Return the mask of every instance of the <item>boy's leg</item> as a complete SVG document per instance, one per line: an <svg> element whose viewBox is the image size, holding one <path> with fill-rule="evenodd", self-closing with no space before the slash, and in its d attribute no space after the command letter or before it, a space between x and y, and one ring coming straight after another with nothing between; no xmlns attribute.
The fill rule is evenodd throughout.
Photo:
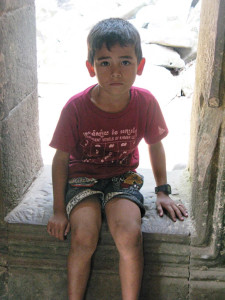
<svg viewBox="0 0 225 300"><path fill-rule="evenodd" d="M98 241L101 224L101 206L98 199L92 196L84 200L74 207L70 215L71 233L71 245L68 258L68 294L70 300L82 300L84 296L85 291L87 282L89 277L91 258L96 248Z"/></svg>
<svg viewBox="0 0 225 300"><path fill-rule="evenodd" d="M139 207L133 202L127 199L114 198L107 203L105 209L108 225L116 245L119 252L120 258L119 269L121 282L122 294L122 300L137 300L140 292L142 278L143 268L143 251L142 244L141 221L141 215Z"/></svg>

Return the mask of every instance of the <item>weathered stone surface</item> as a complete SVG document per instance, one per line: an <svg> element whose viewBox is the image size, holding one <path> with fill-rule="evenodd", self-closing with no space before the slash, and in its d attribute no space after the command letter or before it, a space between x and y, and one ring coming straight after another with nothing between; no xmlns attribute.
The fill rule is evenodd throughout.
<svg viewBox="0 0 225 300"><path fill-rule="evenodd" d="M86 300L107 299L111 299L122 300L121 295L120 283L118 274L109 273L109 274L98 272L93 271L92 273L92 277L93 279L89 281L87 293L85 299Z"/></svg>
<svg viewBox="0 0 225 300"><path fill-rule="evenodd" d="M66 276L66 272L58 271L57 270L51 271L43 271L32 269L32 273L29 269L22 268L24 269L16 268L9 268L9 287L8 300L36 300L41 299L52 300L54 299L63 300L67 299L67 292L66 285L67 281Z"/></svg>
<svg viewBox="0 0 225 300"><path fill-rule="evenodd" d="M43 224L47 224L49 218L52 214L53 198L52 194L51 171L50 166L45 166L44 170L38 178L33 184L23 200L13 211L8 214L5 220L10 223ZM157 233L189 236L193 228L190 218L184 220L183 222L179 221L175 223L165 214L163 218L160 218L157 213L155 203L156 199L154 191L154 179L151 170L145 169L139 169L138 171L145 176L144 184L142 191L145 198L145 202L146 214L143 219L142 224L142 232ZM187 195L183 193L185 184L189 185L184 179L180 185L180 181L182 177L183 171L178 171L168 172L168 179L173 188L173 193L172 197L177 201L183 201L188 208L188 202ZM181 190L181 196L179 194Z"/></svg>
<svg viewBox="0 0 225 300"><path fill-rule="evenodd" d="M8 279L8 271L6 267L5 268L1 267L1 262L0 265L0 299L2 300L6 300L8 296L8 289L7 285Z"/></svg>
<svg viewBox="0 0 225 300"><path fill-rule="evenodd" d="M51 170L51 166L46 165L38 177L34 182L20 204L5 218L6 222L19 223L34 224L38 224L42 225L47 224L48 220L53 212L53 200L52 189Z"/></svg>
<svg viewBox="0 0 225 300"><path fill-rule="evenodd" d="M3 68L0 69L1 76L3 76L0 86L3 90L1 94L0 108L1 114L1 119L7 117L10 111L36 88L37 83L36 48L36 39L35 24L34 20L35 16L34 7L31 5L14 10L10 13L5 13L0 16L0 34L1 40L0 57L3 64L4 62Z"/></svg>
<svg viewBox="0 0 225 300"><path fill-rule="evenodd" d="M203 281L203 280L207 281L211 281L224 282L225 285L225 270L224 266L223 266L216 268L208 268L203 266L199 268L191 267L190 271L190 280L197 281ZM225 286L224 287L225 289Z"/></svg>
<svg viewBox="0 0 225 300"><path fill-rule="evenodd" d="M1 222L8 209L17 205L22 196L33 180L41 166L38 120L37 91L36 40L35 16L34 1L23 0L15 1L7 1L1 1L0 12L0 137L0 155L1 177L0 188L1 192L0 199L0 212Z"/></svg>
<svg viewBox="0 0 225 300"><path fill-rule="evenodd" d="M153 277L149 276L144 279L144 287L141 293L141 295L140 299L143 300L156 300L154 299L161 300L183 300L188 299L188 286L189 284L187 279L177 278L165 277L160 279L156 277L152 276Z"/></svg>
<svg viewBox="0 0 225 300"><path fill-rule="evenodd" d="M137 27L140 30L142 41L146 43L152 43L159 44L172 47L173 48L181 48L192 49L196 54L196 50L198 38L198 33L200 10L200 3L197 4L196 7L191 7L191 1L174 0L169 2L162 0L158 0L155 5L148 5L139 10L140 11L136 14L136 18L131 20Z"/></svg>
<svg viewBox="0 0 225 300"><path fill-rule="evenodd" d="M225 284L224 282L208 281L191 281L190 288L190 294L189 299L192 300L197 300L195 299L202 300L224 300L225 290Z"/></svg>
<svg viewBox="0 0 225 300"><path fill-rule="evenodd" d="M183 68L185 65L184 61L183 61L178 53L172 49L171 48L153 44L146 44L142 46L143 55L146 59L147 62L154 65L163 66L167 68Z"/></svg>
<svg viewBox="0 0 225 300"><path fill-rule="evenodd" d="M215 249L220 249L220 239L223 220L224 204L224 170L225 166L224 153L224 140L225 136L224 123L225 117L224 104L217 108L212 108L208 106L209 99L213 97L218 98L224 93L224 85L220 84L223 65L225 36L224 37L225 7L225 1L212 1L204 0L202 7L202 16L200 29L198 55L196 71L196 78L195 93L192 116L192 126L190 152L190 166L191 176L193 180L192 199L193 213L196 220L196 236L192 238L193 245L209 245L211 242L216 244Z"/></svg>
<svg viewBox="0 0 225 300"><path fill-rule="evenodd" d="M9 267L9 281L10 299L17 300L23 295L24 285L27 289L26 294L24 299L34 293L33 299L51 299L64 300L66 296L66 263L70 240L60 242L48 235L45 226L35 225L9 224L9 229L8 233L9 241L8 263ZM174 235L148 234L144 232L144 244L145 268L143 280L142 295L141 299L167 299L171 300L184 299L179 296L187 293L189 270L189 248L190 238ZM93 258L92 267L92 271L87 292L87 300L96 299L100 300L111 299L121 299L118 269L119 256L107 226L105 222L103 224L98 246ZM58 287L62 289L60 293Z"/></svg>
<svg viewBox="0 0 225 300"><path fill-rule="evenodd" d="M30 95L18 106L13 110L7 118L5 118L1 125L1 138L2 180L2 196L4 200L5 208L9 209L17 205L22 196L31 184L40 168L41 164L40 150L40 142L38 136L38 118L37 95L35 91Z"/></svg>
<svg viewBox="0 0 225 300"><path fill-rule="evenodd" d="M0 222L0 266L5 267L7 267L7 263L8 245L8 239L7 228L7 224Z"/></svg>
<svg viewBox="0 0 225 300"><path fill-rule="evenodd" d="M147 225L146 220L143 221L145 230L153 233L143 233L144 242L145 270L143 281L143 295L141 299L162 299L168 295L167 299L174 300L183 298L176 298L187 290L189 259L190 230L189 226L181 223L174 224L167 216L161 219L156 214L156 210L154 205L153 178L150 173L145 171L146 179L143 190L146 195L146 208L149 209L148 205L152 202L152 209L149 217L151 221ZM66 272L66 263L70 239L70 235L67 241L63 242L57 241L46 233L46 226L36 226L20 224L8 224L9 228L9 256L8 261L11 272L11 276L9 282L9 288L13 291L10 299L16 299L21 293L21 279L17 274L23 274L22 279L26 284L33 284L28 274L38 269L38 274L43 274L44 279L48 271L51 279L52 270L60 270L65 276ZM103 224L98 247L93 257L92 266L92 272L88 287L86 298L87 300L96 299L103 300L108 299L121 299L120 284L119 279L118 268L119 256L112 238L106 223ZM49 217L52 211L52 195L50 177L50 168L48 167L42 175L41 180L34 183L33 189L27 195L27 201L23 202L8 216L7 221L17 221L22 220L28 223L37 220L46 224ZM58 273L56 273L48 292L41 279L41 275L34 276L39 282L39 287L34 283L34 298L40 296L45 297L51 293L52 299L65 299L65 294L58 294L58 290L53 293L53 287L59 280ZM180 176L182 171L170 172L177 175L169 176L171 183L174 187L174 194L178 194L178 189L174 184ZM33 212L29 211L32 207L31 203L35 204ZM62 287L66 292L66 281ZM41 201L45 209L41 210ZM28 296L31 292L31 288L28 288ZM159 289L160 284L164 287ZM159 233L164 231L164 234Z"/></svg>
<svg viewBox="0 0 225 300"><path fill-rule="evenodd" d="M31 5L31 1L29 0L1 0L0 5L0 15L4 13L6 13L13 10L18 9L25 6Z"/></svg>

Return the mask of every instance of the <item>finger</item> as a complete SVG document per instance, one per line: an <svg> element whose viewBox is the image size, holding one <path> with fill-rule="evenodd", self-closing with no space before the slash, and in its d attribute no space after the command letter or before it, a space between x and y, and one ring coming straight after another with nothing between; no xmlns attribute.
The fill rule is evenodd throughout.
<svg viewBox="0 0 225 300"><path fill-rule="evenodd" d="M52 226L51 231L51 235L58 239L60 238L60 227L56 224L53 223Z"/></svg>
<svg viewBox="0 0 225 300"><path fill-rule="evenodd" d="M70 231L70 223L68 222L65 232L65 236L67 236L67 235Z"/></svg>
<svg viewBox="0 0 225 300"><path fill-rule="evenodd" d="M167 209L168 212L171 218L175 223L177 219L176 220L176 215L174 210L172 206L169 206Z"/></svg>
<svg viewBox="0 0 225 300"><path fill-rule="evenodd" d="M53 225L49 222L47 226L47 232L50 234L48 235L54 236L54 227L51 226Z"/></svg>
<svg viewBox="0 0 225 300"><path fill-rule="evenodd" d="M179 207L175 204L174 203L173 208L175 213L179 220L183 221L184 219L181 211Z"/></svg>
<svg viewBox="0 0 225 300"><path fill-rule="evenodd" d="M70 230L70 223L68 223L64 233L64 240L68 239L67 238L67 236Z"/></svg>
<svg viewBox="0 0 225 300"><path fill-rule="evenodd" d="M50 223L48 223L47 226L47 230L48 234L52 235L51 234L51 230Z"/></svg>
<svg viewBox="0 0 225 300"><path fill-rule="evenodd" d="M60 239L60 233L59 229L55 229L54 232L54 236L58 239Z"/></svg>
<svg viewBox="0 0 225 300"><path fill-rule="evenodd" d="M63 229L62 227L58 229L57 233L56 238L58 238L58 239L63 241L64 239L64 227Z"/></svg>
<svg viewBox="0 0 225 300"><path fill-rule="evenodd" d="M52 223L51 230L51 235L55 237L57 236L57 228L56 224Z"/></svg>
<svg viewBox="0 0 225 300"><path fill-rule="evenodd" d="M188 212L186 208L183 204L177 204L177 205L179 209L185 217L188 217Z"/></svg>
<svg viewBox="0 0 225 300"><path fill-rule="evenodd" d="M163 210L161 205L159 203L157 206L157 211L160 217L164 216L163 215Z"/></svg>
<svg viewBox="0 0 225 300"><path fill-rule="evenodd" d="M49 235L52 235L51 229L49 228L48 227L47 231Z"/></svg>

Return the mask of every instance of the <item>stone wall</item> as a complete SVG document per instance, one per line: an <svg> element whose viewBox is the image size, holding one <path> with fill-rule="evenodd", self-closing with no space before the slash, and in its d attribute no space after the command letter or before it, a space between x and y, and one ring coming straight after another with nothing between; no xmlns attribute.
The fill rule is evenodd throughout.
<svg viewBox="0 0 225 300"><path fill-rule="evenodd" d="M224 82L225 68L225 0L204 0L202 4L201 18L198 53L197 57L195 91L192 114L192 123L190 153L190 168L192 183L192 211L195 222L196 234L192 236L191 241L190 274L190 287L189 291L190 299L211 299L220 300L224 299L225 292L224 273L225 250L224 235L225 224L224 220L225 212L225 121L225 86Z"/></svg>
<svg viewBox="0 0 225 300"><path fill-rule="evenodd" d="M35 11L34 4L34 0L22 0L18 1L4 0L0 2L0 137L0 184L1 188L0 203L0 220L2 220L6 213L18 204L24 194L33 181L42 164L40 150L38 119L37 84L36 45Z"/></svg>
<svg viewBox="0 0 225 300"><path fill-rule="evenodd" d="M7 224L3 221L6 214L19 203L26 191L33 181L41 167L42 163L40 148L38 121L37 80L36 53L36 38L35 17L34 0L1 0L0 3L0 299L8 299L8 235Z"/></svg>
<svg viewBox="0 0 225 300"><path fill-rule="evenodd" d="M223 67L225 63L224 59L225 43L225 1L216 1L204 0L202 6L200 30L199 43L196 72L195 94L192 113L192 126L190 152L190 170L193 183L192 196L192 202L193 212L196 222L197 236L193 241L195 245L208 245L213 238L213 232L215 233L214 223L218 225L222 229L222 217L224 209L223 199L224 195L224 185L225 160L224 156L225 150L225 103L224 94L225 92Z"/></svg>

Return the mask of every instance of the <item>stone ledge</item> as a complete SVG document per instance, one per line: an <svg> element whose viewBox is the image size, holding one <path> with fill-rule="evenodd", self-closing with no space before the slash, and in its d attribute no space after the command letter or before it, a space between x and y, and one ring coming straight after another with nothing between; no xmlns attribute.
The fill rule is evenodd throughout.
<svg viewBox="0 0 225 300"><path fill-rule="evenodd" d="M48 235L46 228L47 222L52 213L52 188L50 178L50 169L48 165L34 183L22 202L5 218L7 231L8 247L7 261L9 274L8 285L10 300L20 299L26 288L26 297L22 300L37 299L62 300L66 299L66 265L70 239L70 234L67 240L62 242ZM189 287L190 246L192 227L190 218L182 222L172 222L166 214L162 219L157 215L155 207L154 182L151 172L147 170L139 170L145 177L145 183L142 191L145 197L147 212L142 225L144 245L144 255L145 259L142 289L140 300L167 300L188 299ZM108 228L107 223L103 220L98 246L92 260L92 269L85 300L97 300L114 299L121 300L121 296L118 269L119 256ZM181 197L184 199L175 183L179 180L182 171L177 171L172 174L168 174L169 180L173 188L174 193L173 197L177 200ZM182 193L186 192L182 184Z"/></svg>
<svg viewBox="0 0 225 300"><path fill-rule="evenodd" d="M9 265L27 268L31 267L44 269L46 268L51 269L66 268L65 262L68 254L70 240L70 236L68 236L68 240L62 242L48 235L46 230L46 226L23 224L8 224L8 259ZM167 235L147 233L143 233L144 244L145 262L148 265L165 263L170 265L181 264L189 264L190 250L190 237L178 235L173 235L171 240L171 235ZM95 255L95 265L97 269L102 269L101 264L105 267L104 260L107 261L107 270L113 270L115 263L118 259L118 256L115 245L105 222L102 227L98 246L98 250ZM99 257L98 253L102 253Z"/></svg>
<svg viewBox="0 0 225 300"><path fill-rule="evenodd" d="M9 223L17 223L41 225L46 225L50 216L52 215L52 200L51 166L45 166L40 175L31 187L21 203L12 211L6 216L5 221ZM144 175L145 181L142 190L145 200L146 214L142 220L142 231L148 233L172 235L190 236L193 231L193 226L190 217L186 219L182 222L178 220L175 224L166 214L161 219L156 212L155 202L154 185L155 187L154 179L151 170L145 169L140 169L137 171ZM177 201L181 198L186 207L189 207L189 195L185 187L187 184L183 176L184 171L176 171L168 172L168 182L170 182L173 188L172 198Z"/></svg>
<svg viewBox="0 0 225 300"><path fill-rule="evenodd" d="M26 287L26 296L25 300L29 300L32 294L32 299L53 299L62 300L66 299L66 263L70 240L70 235L64 243L48 235L45 225L15 224L8 224L7 228L8 238L8 257L9 283L10 299L15 300L19 299L23 293L24 287ZM172 300L185 299L188 293L189 279L190 237L188 236L154 233L143 233L144 243L144 254L145 260L141 300L152 299L163 300L167 299ZM118 265L119 257L113 240L110 234L106 223L103 223L98 246L92 261L92 271L85 300L91 300L120 299L120 286L118 270ZM59 291L59 285L62 289Z"/></svg>
<svg viewBox="0 0 225 300"><path fill-rule="evenodd" d="M191 267L191 274L190 279L194 281L201 281L199 280L205 281L209 281L225 282L225 267L211 268L207 268L205 265L204 267L196 268ZM225 290L225 286L224 284L224 288Z"/></svg>

